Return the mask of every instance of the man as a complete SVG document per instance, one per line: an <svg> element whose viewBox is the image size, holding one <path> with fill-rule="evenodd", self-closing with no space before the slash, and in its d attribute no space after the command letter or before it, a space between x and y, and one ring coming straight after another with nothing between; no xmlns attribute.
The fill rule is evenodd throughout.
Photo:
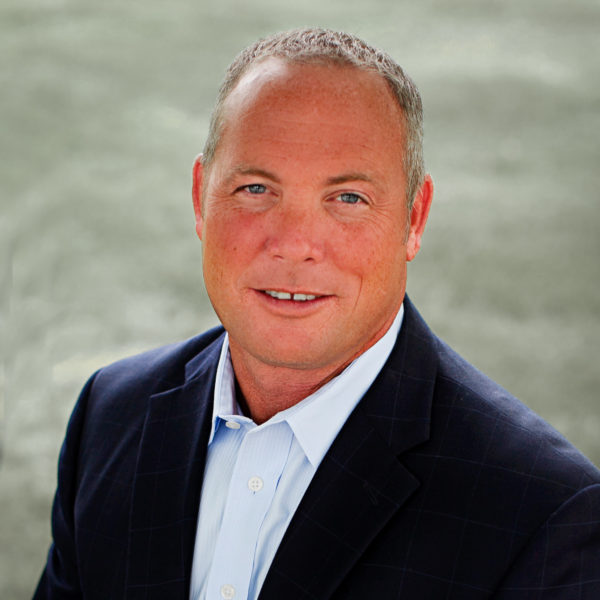
<svg viewBox="0 0 600 600"><path fill-rule="evenodd" d="M182 343L119 362L99 371L86 385L72 417L60 460L58 489L53 510L53 544L35 598L348 599L455 599L600 598L600 472L537 416L455 354L431 333L405 295L406 265L417 254L432 198L432 182L423 169L421 101L415 86L387 55L346 34L313 29L276 35L245 50L230 67L220 93L203 157L195 161L193 192L197 232L202 241L205 285L223 327Z"/></svg>

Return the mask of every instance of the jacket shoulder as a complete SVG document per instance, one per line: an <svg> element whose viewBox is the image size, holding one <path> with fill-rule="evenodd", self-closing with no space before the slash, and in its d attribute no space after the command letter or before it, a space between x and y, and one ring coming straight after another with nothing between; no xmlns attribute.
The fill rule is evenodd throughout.
<svg viewBox="0 0 600 600"><path fill-rule="evenodd" d="M107 440L114 440L122 451L125 447L136 448L152 397L183 385L200 373L209 370L216 370L221 346L220 340L225 330L218 327L187 340L161 347L119 360L100 369L88 380L79 397L69 423L67 439L78 444L80 439L83 445L80 450L88 449L92 456L99 455L98 449L107 445Z"/></svg>
<svg viewBox="0 0 600 600"><path fill-rule="evenodd" d="M153 394L182 384L191 374L195 367L199 368L203 362L213 360L216 353L217 360L221 345L213 343L223 335L224 331L222 327L216 327L184 341L163 346L135 355L122 359L102 368L93 375L94 388L100 387L125 391L135 388L139 393L140 387L147 388Z"/></svg>
<svg viewBox="0 0 600 600"><path fill-rule="evenodd" d="M591 484L600 482L600 472L578 449L541 417L498 384L470 364L440 340L436 338L437 353L439 358L437 376L435 402L439 416L432 425L439 425L440 417L453 425L454 439L446 438L444 448L454 448L455 455L463 447L463 452L470 452L482 462L527 477L552 482L560 489L574 491Z"/></svg>

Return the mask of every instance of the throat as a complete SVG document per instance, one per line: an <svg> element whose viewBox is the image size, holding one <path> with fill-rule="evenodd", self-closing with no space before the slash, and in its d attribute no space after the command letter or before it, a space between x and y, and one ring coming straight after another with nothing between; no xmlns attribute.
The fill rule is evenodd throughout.
<svg viewBox="0 0 600 600"><path fill-rule="evenodd" d="M241 388L237 377L234 377L235 383L235 395L237 403L244 416L250 418L254 420L250 410L244 394Z"/></svg>

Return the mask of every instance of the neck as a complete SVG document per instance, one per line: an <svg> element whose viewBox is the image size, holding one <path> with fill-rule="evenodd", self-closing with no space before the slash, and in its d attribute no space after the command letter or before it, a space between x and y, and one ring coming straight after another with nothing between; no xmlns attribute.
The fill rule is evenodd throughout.
<svg viewBox="0 0 600 600"><path fill-rule="evenodd" d="M267 365L250 360L244 360L234 349L230 347L232 363L237 383L242 396L238 401L240 405L257 424L261 424L276 414L296 404L313 393L341 372L351 361L332 367L308 371L306 370Z"/></svg>

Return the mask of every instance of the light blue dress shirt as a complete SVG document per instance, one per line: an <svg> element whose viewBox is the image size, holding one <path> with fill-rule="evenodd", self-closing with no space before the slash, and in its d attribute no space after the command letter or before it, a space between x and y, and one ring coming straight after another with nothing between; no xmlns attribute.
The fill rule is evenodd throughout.
<svg viewBox="0 0 600 600"><path fill-rule="evenodd" d="M356 359L339 375L302 401L259 425L243 415L235 398L235 379L229 355L228 336L224 340L217 369L212 420L195 542L190 595L190 600L255 600L287 527L318 466L353 409L375 379L391 352L401 326L403 311L402 305L391 327L379 341Z"/></svg>

